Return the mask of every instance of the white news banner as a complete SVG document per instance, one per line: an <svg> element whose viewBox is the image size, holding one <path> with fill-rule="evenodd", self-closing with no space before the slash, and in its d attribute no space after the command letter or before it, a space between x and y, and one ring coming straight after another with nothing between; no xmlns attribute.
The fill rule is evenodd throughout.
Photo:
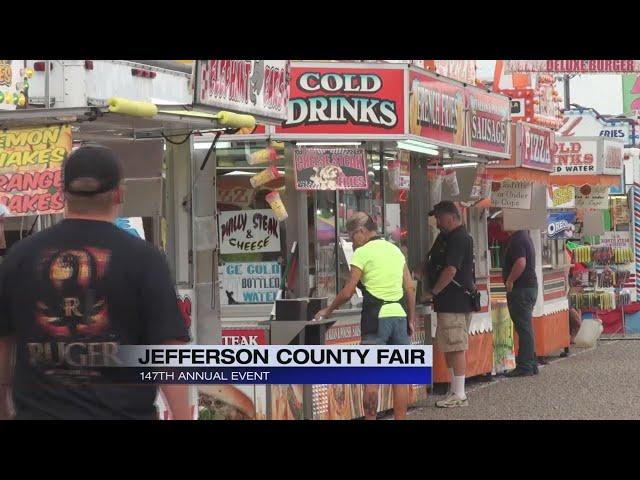
<svg viewBox="0 0 640 480"><path fill-rule="evenodd" d="M432 346L401 345L395 346L376 345L288 346L218 346L196 345L172 346L158 345L156 346L121 346L118 355L119 366L140 367L199 367L203 366L250 367L355 367L359 366L376 367L432 367Z"/></svg>

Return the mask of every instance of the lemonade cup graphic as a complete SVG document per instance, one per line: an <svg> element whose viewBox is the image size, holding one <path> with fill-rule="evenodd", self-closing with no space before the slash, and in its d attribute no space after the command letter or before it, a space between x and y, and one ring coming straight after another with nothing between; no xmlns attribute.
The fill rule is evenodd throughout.
<svg viewBox="0 0 640 480"><path fill-rule="evenodd" d="M418 79L414 79L412 83L410 94L409 104L410 112L410 133L414 135L420 135L421 131L421 127L419 119L419 103L418 99L419 95L419 87L420 83Z"/></svg>
<svg viewBox="0 0 640 480"><path fill-rule="evenodd" d="M466 144L466 135L465 137L466 129L466 121L464 96L462 92L458 92L455 96L456 122L456 130L453 137L453 143L455 144L462 145Z"/></svg>

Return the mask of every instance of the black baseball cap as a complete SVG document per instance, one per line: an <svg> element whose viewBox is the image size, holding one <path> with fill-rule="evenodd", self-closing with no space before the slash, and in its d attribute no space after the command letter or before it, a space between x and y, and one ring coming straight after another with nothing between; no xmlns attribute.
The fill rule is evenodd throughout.
<svg viewBox="0 0 640 480"><path fill-rule="evenodd" d="M115 153L107 147L96 144L92 144L83 146L72 152L66 159L63 166L64 188L65 192L77 195L90 196L114 190L120 183L122 176L120 163ZM74 190L70 188L70 183L79 178L91 178L97 180L98 186L92 190Z"/></svg>
<svg viewBox="0 0 640 480"><path fill-rule="evenodd" d="M432 210L427 215L432 216L439 214L454 214L459 215L459 211L453 202L449 201L442 201L433 206Z"/></svg>

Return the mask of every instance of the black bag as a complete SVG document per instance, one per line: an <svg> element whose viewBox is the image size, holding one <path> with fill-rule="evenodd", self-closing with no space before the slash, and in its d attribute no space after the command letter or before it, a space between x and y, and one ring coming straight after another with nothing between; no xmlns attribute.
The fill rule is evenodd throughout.
<svg viewBox="0 0 640 480"><path fill-rule="evenodd" d="M479 312L482 310L481 301L481 295L479 291L475 288L471 291L461 286L456 280L452 280L452 283L463 289L463 290L470 298L472 310L475 312Z"/></svg>

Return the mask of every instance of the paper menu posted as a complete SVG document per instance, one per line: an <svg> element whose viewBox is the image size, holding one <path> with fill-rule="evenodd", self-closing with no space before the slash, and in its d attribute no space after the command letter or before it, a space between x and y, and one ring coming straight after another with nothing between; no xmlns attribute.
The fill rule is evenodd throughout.
<svg viewBox="0 0 640 480"><path fill-rule="evenodd" d="M351 265L351 261L353 257L354 251L352 242L350 242L343 238L340 238L340 244L350 270ZM358 299L362 299L362 293L360 289L356 288L356 295ZM352 305L354 303L354 299L352 297ZM355 302L357 305L361 302Z"/></svg>

